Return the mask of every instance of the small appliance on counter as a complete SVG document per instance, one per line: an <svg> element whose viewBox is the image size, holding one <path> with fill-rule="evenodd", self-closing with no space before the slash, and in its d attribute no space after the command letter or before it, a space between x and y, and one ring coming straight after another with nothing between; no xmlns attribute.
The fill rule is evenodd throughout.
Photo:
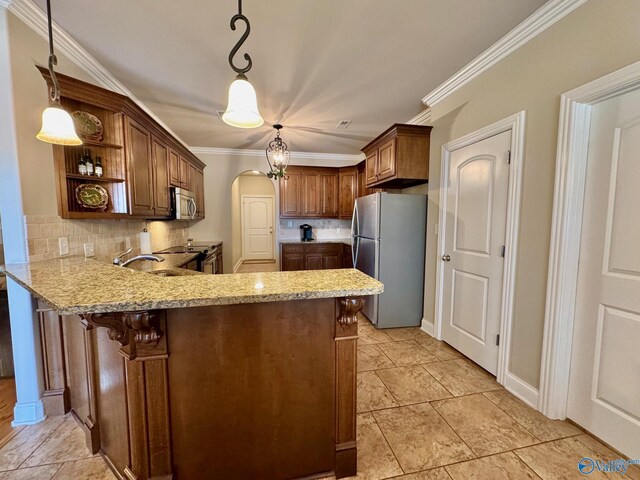
<svg viewBox="0 0 640 480"><path fill-rule="evenodd" d="M154 253L157 254L170 254L199 253L194 261L196 264L196 270L208 274L223 274L223 268L222 257L223 243L220 241L198 242L194 242L193 239L188 239L187 245L171 247Z"/></svg>
<svg viewBox="0 0 640 480"><path fill-rule="evenodd" d="M301 241L313 241L313 228L311 225L307 224L302 224L301 226L300 224L300 229Z"/></svg>

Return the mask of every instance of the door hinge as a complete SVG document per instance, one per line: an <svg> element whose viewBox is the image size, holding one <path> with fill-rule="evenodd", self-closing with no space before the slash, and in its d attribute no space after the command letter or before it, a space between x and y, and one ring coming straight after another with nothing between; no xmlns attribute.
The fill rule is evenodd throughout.
<svg viewBox="0 0 640 480"><path fill-rule="evenodd" d="M499 333L496 337L496 346L499 346L500 344L500 337Z"/></svg>
<svg viewBox="0 0 640 480"><path fill-rule="evenodd" d="M505 256L506 251L506 247L504 244L501 248L500 256L504 258Z"/></svg>
<svg viewBox="0 0 640 480"><path fill-rule="evenodd" d="M511 164L511 150L508 150L507 153L507 164Z"/></svg>

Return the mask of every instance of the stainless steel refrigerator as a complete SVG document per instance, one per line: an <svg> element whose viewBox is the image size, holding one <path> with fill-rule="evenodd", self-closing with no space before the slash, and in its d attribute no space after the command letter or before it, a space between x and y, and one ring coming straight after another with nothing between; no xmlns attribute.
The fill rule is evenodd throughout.
<svg viewBox="0 0 640 480"><path fill-rule="evenodd" d="M423 195L376 193L356 199L352 222L352 249L355 268L381 281L384 285L384 293L366 298L363 312L371 322L380 328L420 326L423 314L426 222L427 197Z"/></svg>

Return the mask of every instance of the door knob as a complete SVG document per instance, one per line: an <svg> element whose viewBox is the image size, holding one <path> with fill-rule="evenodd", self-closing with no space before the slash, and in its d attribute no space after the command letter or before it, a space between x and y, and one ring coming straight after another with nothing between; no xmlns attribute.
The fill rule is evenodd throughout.
<svg viewBox="0 0 640 480"><path fill-rule="evenodd" d="M446 262L449 262L451 259L450 255L446 254L442 256L442 260Z"/></svg>

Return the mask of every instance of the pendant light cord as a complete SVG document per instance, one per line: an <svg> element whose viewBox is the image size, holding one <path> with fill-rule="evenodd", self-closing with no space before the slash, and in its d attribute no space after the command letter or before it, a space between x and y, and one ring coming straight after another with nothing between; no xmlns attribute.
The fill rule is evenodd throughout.
<svg viewBox="0 0 640 480"><path fill-rule="evenodd" d="M57 65L57 59L54 53L52 21L51 12L50 0L46 1L47 6L48 32L49 40L49 53L48 66L53 86L50 96L52 103L59 104L60 93L59 90L59 84L54 69L54 65Z"/></svg>

